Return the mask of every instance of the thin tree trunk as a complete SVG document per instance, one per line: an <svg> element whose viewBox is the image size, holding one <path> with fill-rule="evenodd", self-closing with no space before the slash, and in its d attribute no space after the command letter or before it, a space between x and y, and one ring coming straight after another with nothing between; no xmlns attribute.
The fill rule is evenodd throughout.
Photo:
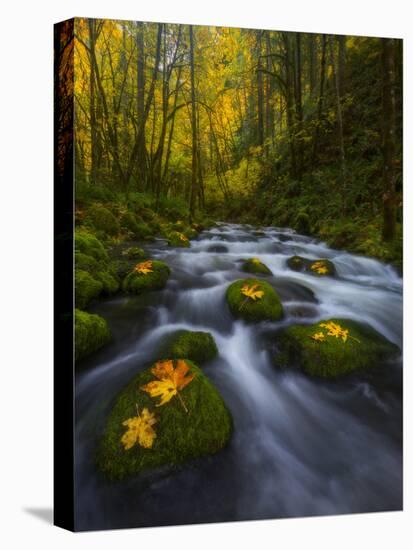
<svg viewBox="0 0 413 550"><path fill-rule="evenodd" d="M327 38L324 33L322 36L322 49L320 71L320 84L318 101L317 110L317 117L315 133L313 144L312 166L314 166L318 153L319 138L320 132L320 127L322 118L323 106L324 94L325 78L326 56L326 48Z"/></svg>
<svg viewBox="0 0 413 550"><path fill-rule="evenodd" d="M194 66L194 44L193 27L191 24L189 27L190 55L190 69L191 91L191 115L192 137L192 165L191 184L190 207L190 222L192 223L195 214L196 206L196 201L198 194L198 170L197 165L198 161L197 142L197 129L196 106L195 81Z"/></svg>

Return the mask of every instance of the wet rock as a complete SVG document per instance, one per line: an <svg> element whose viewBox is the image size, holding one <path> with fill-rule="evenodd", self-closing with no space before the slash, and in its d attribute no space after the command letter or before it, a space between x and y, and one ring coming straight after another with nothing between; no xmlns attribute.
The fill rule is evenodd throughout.
<svg viewBox="0 0 413 550"><path fill-rule="evenodd" d="M148 291L164 289L171 272L169 266L165 263L161 261L153 260L150 266L151 271L146 273L140 272L136 269L130 272L124 279L122 287L124 291L137 294ZM138 263L136 267L140 265Z"/></svg>
<svg viewBox="0 0 413 550"><path fill-rule="evenodd" d="M233 427L232 417L217 389L194 363L187 361L194 378L179 394L185 405L186 411L179 397L175 395L171 400L162 406L156 407L160 398L153 398L147 393L141 390L142 386L156 379L150 368L138 374L118 395L116 401L107 421L98 451L97 462L99 468L109 479L120 479L155 470L165 466L174 467L201 456L214 454L221 450L229 441ZM151 448L145 448L137 444L126 451L121 440L127 429L122 422L137 415L137 410L142 412L144 408L155 414L156 422L153 427L157 435Z"/></svg>
<svg viewBox="0 0 413 550"><path fill-rule="evenodd" d="M353 321L341 319L329 319L310 325L293 325L284 330L278 337L278 352L275 359L277 364L282 367L297 367L303 370L307 375L326 378L334 378L358 370L374 368L379 363L397 355L399 351L397 347L371 328Z"/></svg>
<svg viewBox="0 0 413 550"><path fill-rule="evenodd" d="M206 332L199 332L182 330L176 332L167 338L164 348L161 352L161 357L176 358L183 358L191 360L198 364L202 364L215 358L218 354L218 350L214 339L210 333Z"/></svg>
<svg viewBox="0 0 413 550"><path fill-rule="evenodd" d="M207 251L209 252L218 253L227 253L228 251L228 247L224 245L216 244L217 245L212 245L208 247Z"/></svg>
<svg viewBox="0 0 413 550"><path fill-rule="evenodd" d="M242 269L246 272L256 274L268 275L272 275L271 270L263 263L257 258L249 258L243 262Z"/></svg>
<svg viewBox="0 0 413 550"><path fill-rule="evenodd" d="M297 271L305 272L318 277L323 276L336 276L336 270L334 264L330 260L326 259L309 260L300 256L293 256L287 259L287 264L290 269Z"/></svg>
<svg viewBox="0 0 413 550"><path fill-rule="evenodd" d="M243 319L248 322L257 322L266 320L270 320L274 321L280 319L283 315L283 308L279 297L271 285L264 281L250 278L236 281L229 286L226 293L226 299L231 312L234 317ZM255 299L249 297L244 294L244 290L252 288L259 292L263 292L262 296Z"/></svg>

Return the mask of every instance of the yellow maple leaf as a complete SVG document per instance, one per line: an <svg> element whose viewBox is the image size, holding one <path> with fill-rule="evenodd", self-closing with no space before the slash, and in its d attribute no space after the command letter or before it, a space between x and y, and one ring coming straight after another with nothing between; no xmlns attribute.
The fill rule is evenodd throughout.
<svg viewBox="0 0 413 550"><path fill-rule="evenodd" d="M311 270L315 271L319 274L324 274L328 273L328 270L324 262L318 261L311 265Z"/></svg>
<svg viewBox="0 0 413 550"><path fill-rule="evenodd" d="M254 301L258 299L261 299L264 294L264 290L256 290L261 287L260 286L259 284L255 284L250 286L246 283L241 289L241 293L247 297L247 298L251 298Z"/></svg>
<svg viewBox="0 0 413 550"><path fill-rule="evenodd" d="M320 332L316 333L315 332L312 336L311 334L311 338L316 341L322 341L326 338L325 337L324 333Z"/></svg>
<svg viewBox="0 0 413 550"><path fill-rule="evenodd" d="M179 239L184 242L187 242L188 240L188 239L184 234L180 233L179 234Z"/></svg>
<svg viewBox="0 0 413 550"><path fill-rule="evenodd" d="M261 261L257 258L252 258L251 261L253 263L256 265L261 265Z"/></svg>
<svg viewBox="0 0 413 550"><path fill-rule="evenodd" d="M134 267L134 271L141 274L145 275L149 273L153 272L153 263L151 260L147 260L149 261L142 262L138 264Z"/></svg>
<svg viewBox="0 0 413 550"><path fill-rule="evenodd" d="M128 419L121 424L129 429L122 436L121 441L125 449L128 450L137 444L145 448L151 448L156 437L156 433L153 426L157 421L154 414L152 413L145 407L142 411L142 413Z"/></svg>
<svg viewBox="0 0 413 550"><path fill-rule="evenodd" d="M176 363L176 367L174 370L173 360L158 361L155 366L151 370L152 374L158 379L150 382L140 388L152 397L161 397L160 401L156 406L158 407L164 405L177 395L186 412L189 412L179 392L193 380L194 374L187 374L190 368L188 364L180 358Z"/></svg>
<svg viewBox="0 0 413 550"><path fill-rule="evenodd" d="M326 328L328 330L327 335L342 339L345 343L347 340L349 331L347 329L343 329L340 325L331 321L327 323L322 323L321 322L320 327Z"/></svg>

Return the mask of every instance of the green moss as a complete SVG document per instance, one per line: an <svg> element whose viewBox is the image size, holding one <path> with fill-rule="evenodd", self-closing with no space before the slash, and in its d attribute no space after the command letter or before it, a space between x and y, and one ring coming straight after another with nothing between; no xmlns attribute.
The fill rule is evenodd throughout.
<svg viewBox="0 0 413 550"><path fill-rule="evenodd" d="M229 286L226 293L226 298L230 309L234 317L241 318L249 322L255 322L267 320L279 320L283 315L283 308L279 297L271 285L264 281L250 278L236 281ZM254 285L258 285L256 289L264 291L264 294L261 299L253 300L242 294L241 290L244 285L248 285L250 287Z"/></svg>
<svg viewBox="0 0 413 550"><path fill-rule="evenodd" d="M93 204L90 208L88 212L88 217L91 221L93 225L96 229L101 231L110 236L115 236L119 234L120 230L120 226L118 221L112 213L107 208L97 204Z"/></svg>
<svg viewBox="0 0 413 550"><path fill-rule="evenodd" d="M282 332L279 338L279 353L276 358L276 363L281 367L298 366L309 375L328 378L335 377L349 373L355 370L372 368L387 358L398 353L398 348L372 329L350 320L331 319L310 325L293 325ZM328 329L319 325L330 322L338 324L344 329L349 331L346 342L341 338L327 335ZM325 335L323 340L319 341L312 339L313 335L320 332Z"/></svg>
<svg viewBox="0 0 413 550"><path fill-rule="evenodd" d="M250 258L245 260L242 266L243 271L255 274L270 275L272 274L271 270L263 263L257 258Z"/></svg>
<svg viewBox="0 0 413 550"><path fill-rule="evenodd" d="M145 251L141 248L137 247L130 247L122 251L122 256L123 256L129 259L143 259L146 255Z"/></svg>
<svg viewBox="0 0 413 550"><path fill-rule="evenodd" d="M152 265L153 272L145 274L138 273L134 271L130 272L123 281L123 289L128 292L139 294L146 291L155 290L159 290L165 287L165 286L170 274L170 269L166 263L159 261L153 260Z"/></svg>
<svg viewBox="0 0 413 550"><path fill-rule="evenodd" d="M312 275L320 277L325 276L336 276L336 270L333 262L327 259L323 259L311 260L304 258L300 256L293 256L287 259L287 264L290 269L297 271L304 271Z"/></svg>
<svg viewBox="0 0 413 550"><path fill-rule="evenodd" d="M100 271L95 274L96 279L102 283L102 292L108 295L111 295L119 290L119 283L115 276L108 271Z"/></svg>
<svg viewBox="0 0 413 550"><path fill-rule="evenodd" d="M76 361L89 355L97 350L110 341L111 335L109 328L105 320L97 314L90 314L75 308L75 357Z"/></svg>
<svg viewBox="0 0 413 550"><path fill-rule="evenodd" d="M167 236L168 245L174 247L190 247L190 243L188 237L187 237L182 233L174 231L174 232L169 233Z"/></svg>
<svg viewBox="0 0 413 550"><path fill-rule="evenodd" d="M310 234L311 232L311 227L309 215L305 212L304 211L300 211L297 215L294 222L294 227L299 233L306 234Z"/></svg>
<svg viewBox="0 0 413 550"><path fill-rule="evenodd" d="M75 269L75 299L76 307L83 309L95 298L100 294L103 288L103 284L99 281L92 277L88 272L79 269Z"/></svg>
<svg viewBox="0 0 413 550"><path fill-rule="evenodd" d="M188 361L195 378L180 393L190 413L186 413L179 399L175 397L165 405L155 408L158 400L150 397L146 392L142 391L140 387L155 379L149 368L139 374L121 391L109 416L98 452L97 461L99 467L110 479L120 479L164 466L175 466L201 456L214 454L223 448L229 441L232 431L232 420L231 415L217 390L196 365ZM149 449L137 445L126 451L120 441L126 429L121 422L136 415L137 405L140 411L145 407L156 414L158 422L153 426L158 436L154 439L153 447Z"/></svg>
<svg viewBox="0 0 413 550"><path fill-rule="evenodd" d="M83 230L75 230L75 251L92 257L98 261L107 261L108 257L107 253L104 247L100 241L92 234Z"/></svg>
<svg viewBox="0 0 413 550"><path fill-rule="evenodd" d="M121 223L123 228L127 230L135 239L139 240L143 240L148 238L152 236L152 231L150 227L145 223L144 223L140 217L136 216L131 212L127 211L122 217Z"/></svg>
<svg viewBox="0 0 413 550"><path fill-rule="evenodd" d="M215 358L218 354L218 350L214 339L210 333L206 332L195 332L182 330L175 333L168 340L162 355L163 357L176 358L184 358L189 359L199 364L202 364Z"/></svg>
<svg viewBox="0 0 413 550"><path fill-rule="evenodd" d="M99 270L99 262L93 257L83 253L75 250L75 265L76 269L79 269L84 271L93 272Z"/></svg>

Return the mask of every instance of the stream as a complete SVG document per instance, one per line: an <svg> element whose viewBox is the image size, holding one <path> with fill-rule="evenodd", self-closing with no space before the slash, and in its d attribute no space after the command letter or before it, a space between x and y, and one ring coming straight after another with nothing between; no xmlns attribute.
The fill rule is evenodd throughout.
<svg viewBox="0 0 413 550"><path fill-rule="evenodd" d="M75 441L76 527L80 530L179 524L398 510L402 509L402 363L400 358L361 375L352 375L338 381L311 379L300 372L275 369L272 358L276 350L275 332L285 326L297 323L310 323L333 317L351 319L368 324L402 349L402 280L393 268L375 260L332 249L318 240L300 235L289 229L265 228L259 231L248 225L221 224L201 233L188 249L169 248L161 238L145 246L151 258L165 260L173 272L164 290L137 296L117 295L94 304L89 310L104 316L113 332L113 342L81 363L76 374L76 424ZM94 459L97 444L116 395L131 378L153 361L161 339L178 329L209 331L216 340L220 356L203 367L204 372L219 390L234 418L234 432L229 445L217 454L190 462L174 474L109 482L96 470ZM281 321L248 325L231 317L225 302L225 290L232 281L250 276L241 270L241 260L257 256L274 274L266 279L280 295L286 315ZM285 261L295 253L310 259L327 258L335 262L338 278L318 277L290 270Z"/></svg>

